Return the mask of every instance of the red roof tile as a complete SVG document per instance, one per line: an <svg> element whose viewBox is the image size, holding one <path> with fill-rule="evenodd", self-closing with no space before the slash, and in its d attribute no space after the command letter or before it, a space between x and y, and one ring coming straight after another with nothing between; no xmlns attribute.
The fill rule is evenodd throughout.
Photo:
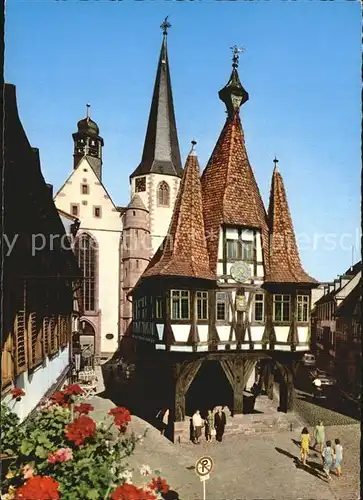
<svg viewBox="0 0 363 500"><path fill-rule="evenodd" d="M315 279L309 276L304 270L300 261L299 253L296 242L294 230L282 177L276 167L273 172L268 216L270 233L270 270L265 279L266 282L282 283L318 283Z"/></svg>
<svg viewBox="0 0 363 500"><path fill-rule="evenodd" d="M157 276L170 276L193 277L214 280L216 276L210 271L204 227L200 175L197 156L193 150L187 158L185 169L176 201L167 237L165 239L162 247L158 250L142 277Z"/></svg>
<svg viewBox="0 0 363 500"><path fill-rule="evenodd" d="M204 218L211 269L216 270L218 255L219 231L222 224L241 226L261 229L265 263L266 270L268 267L268 231L266 211L251 167L248 158L246 150L243 131L238 111L236 111L233 117L228 117L209 161L202 175L202 189Z"/></svg>

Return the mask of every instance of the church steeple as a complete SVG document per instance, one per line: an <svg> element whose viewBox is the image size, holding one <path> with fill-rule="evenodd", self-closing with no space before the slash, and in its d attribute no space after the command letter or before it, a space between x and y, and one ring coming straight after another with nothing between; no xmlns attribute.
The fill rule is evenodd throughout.
<svg viewBox="0 0 363 500"><path fill-rule="evenodd" d="M104 145L104 140L99 134L99 127L90 117L90 105L86 104L86 117L78 122L77 127L78 128L77 132L72 135L74 142L74 169L76 169L80 161L83 157L87 157L88 161L98 177L102 182L102 148Z"/></svg>
<svg viewBox="0 0 363 500"><path fill-rule="evenodd" d="M142 158L141 162L134 172L131 174L130 179L139 176L151 173L177 176L181 178L183 174L181 159L178 141L171 85L169 63L167 49L167 40L168 30L171 26L167 17L161 25L163 33L163 37L150 111Z"/></svg>

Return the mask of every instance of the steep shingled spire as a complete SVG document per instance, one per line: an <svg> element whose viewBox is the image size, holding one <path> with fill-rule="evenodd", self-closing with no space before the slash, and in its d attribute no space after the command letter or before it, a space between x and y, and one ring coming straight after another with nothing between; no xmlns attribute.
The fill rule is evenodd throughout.
<svg viewBox="0 0 363 500"><path fill-rule="evenodd" d="M216 276L210 271L204 227L199 165L197 156L194 150L195 141L193 141L193 148L187 159L184 171L168 233L162 246L150 263L142 277L157 276L170 276L191 277L214 280Z"/></svg>
<svg viewBox="0 0 363 500"><path fill-rule="evenodd" d="M304 270L301 263L295 237L294 230L283 181L282 177L277 168L277 159L274 160L275 165L272 178L268 216L270 235L270 269L264 281L274 283L317 283L315 279L309 276Z"/></svg>
<svg viewBox="0 0 363 500"><path fill-rule="evenodd" d="M245 145L244 135L239 115L239 106L248 99L248 95L240 84L241 96L237 95L238 85L234 82L240 82L237 70L234 63L231 79L227 85L220 93L224 92L223 99L227 106L228 116L225 124L209 161L204 171L201 179L203 200L204 218L211 269L216 271L217 265L219 236L220 226L224 224L260 229L262 233L262 241L264 253L265 268L268 272L268 231L266 211L251 167L248 158Z"/></svg>
<svg viewBox="0 0 363 500"><path fill-rule="evenodd" d="M163 31L163 40L158 65L156 78L150 111L148 124L141 163L131 175L130 178L151 173L157 173L182 177L183 171L178 141L176 124L172 94L169 65L167 50L167 29L171 27L166 18L161 27Z"/></svg>

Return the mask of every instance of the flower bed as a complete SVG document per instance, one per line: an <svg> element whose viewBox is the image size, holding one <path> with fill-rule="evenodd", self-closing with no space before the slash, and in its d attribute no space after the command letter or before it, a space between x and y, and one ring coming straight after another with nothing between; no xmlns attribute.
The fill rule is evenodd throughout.
<svg viewBox="0 0 363 500"><path fill-rule="evenodd" d="M78 385L74 384L54 394L40 409L33 420L22 425L14 413L2 405L2 434L1 453L11 457L6 476L2 484L1 499L6 500L99 500L153 500L165 498L169 490L169 486L156 470L153 474L149 466L142 466L140 472L145 478L145 485L132 485L132 473L128 470L126 460L133 452L138 441L134 434L126 435L127 427L131 420L131 415L126 408L113 408L107 413L113 419L110 423L108 417L98 424L88 415L93 409L92 405L80 401L83 391ZM25 394L14 388L14 399L18 400Z"/></svg>

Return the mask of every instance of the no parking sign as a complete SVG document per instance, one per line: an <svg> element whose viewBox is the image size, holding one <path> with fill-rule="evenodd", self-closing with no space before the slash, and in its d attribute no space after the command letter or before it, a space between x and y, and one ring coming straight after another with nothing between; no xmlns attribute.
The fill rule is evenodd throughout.
<svg viewBox="0 0 363 500"><path fill-rule="evenodd" d="M207 499L206 498L206 481L210 478L210 474L213 470L214 465L213 460L210 456L203 456L197 460L195 467L195 470L200 479L203 483L203 500Z"/></svg>

